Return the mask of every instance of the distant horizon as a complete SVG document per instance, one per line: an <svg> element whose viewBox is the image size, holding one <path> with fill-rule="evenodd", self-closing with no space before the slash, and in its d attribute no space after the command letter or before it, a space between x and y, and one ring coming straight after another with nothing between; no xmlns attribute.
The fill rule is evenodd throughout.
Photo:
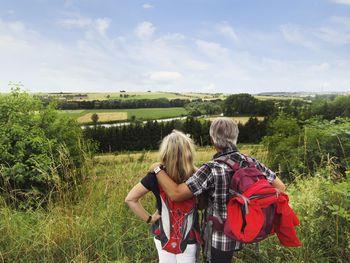
<svg viewBox="0 0 350 263"><path fill-rule="evenodd" d="M0 2L0 92L9 91L7 83L21 81L28 92L61 92L83 90L87 92L112 92L116 88L136 91L163 90L170 92L184 92L189 91L205 93L255 93L287 91L295 92L350 92L350 0L302 0L288 1L272 0L268 1L212 0L141 0L123 1L107 0L103 1L91 0L82 1L74 0L13 0Z"/></svg>
<svg viewBox="0 0 350 263"><path fill-rule="evenodd" d="M242 92L233 93L219 92L196 92L188 91L184 92L164 91L159 90L153 91L141 91L129 90L125 90L125 93L160 93L183 94L218 94L229 95L247 93L247 94L256 95L267 94L271 95L276 94L301 94L314 95L343 94L350 94L350 91L324 91L320 92L314 91L264 91L256 93ZM50 92L36 91L32 92L24 89L22 90L31 94L41 93L48 94L95 94L112 93L110 94L117 93L124 93L120 91L90 91L86 92L82 91L69 91L69 90L62 92L56 92L54 91ZM11 91L6 91L8 92L0 92L1 93L8 93Z"/></svg>

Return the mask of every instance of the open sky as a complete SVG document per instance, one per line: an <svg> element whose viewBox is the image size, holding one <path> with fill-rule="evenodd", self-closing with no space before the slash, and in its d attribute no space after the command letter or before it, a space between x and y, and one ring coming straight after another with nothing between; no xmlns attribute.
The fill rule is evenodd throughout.
<svg viewBox="0 0 350 263"><path fill-rule="evenodd" d="M0 0L0 92L9 91L8 82L21 82L26 90L33 92L85 92L142 91L211 92L236 93L241 92L255 93L271 91L308 91L313 92L350 91L350 0L138 0Z"/></svg>

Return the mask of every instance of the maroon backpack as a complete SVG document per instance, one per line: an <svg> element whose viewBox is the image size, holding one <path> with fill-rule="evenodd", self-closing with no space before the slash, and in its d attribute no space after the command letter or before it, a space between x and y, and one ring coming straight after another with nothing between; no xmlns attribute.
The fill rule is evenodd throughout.
<svg viewBox="0 0 350 263"><path fill-rule="evenodd" d="M255 202L250 202L255 199L259 199L259 201L264 202L264 200L271 200L271 194L277 197L278 192L267 180L265 175L257 167L252 158L236 153L231 160L230 155L220 157L214 160L220 163L224 163L230 167L233 171L233 175L230 181L230 202L233 198L240 197L242 201L240 211L243 222L240 232L244 234L246 225L254 225L255 223L250 221L248 222L245 220L256 220L253 218L247 216L249 212L249 203L257 203ZM263 223L261 228L253 239L247 240L234 235L232 230L228 222L229 217L224 224L224 229L225 235L229 236L234 239L243 243L255 243L267 238L272 231L275 212L275 203L273 202L262 209ZM263 183L266 193L252 193L251 189L255 189L256 184L259 180L259 184ZM248 198L243 194L249 191L250 194ZM228 217L230 214L230 206L228 206Z"/></svg>

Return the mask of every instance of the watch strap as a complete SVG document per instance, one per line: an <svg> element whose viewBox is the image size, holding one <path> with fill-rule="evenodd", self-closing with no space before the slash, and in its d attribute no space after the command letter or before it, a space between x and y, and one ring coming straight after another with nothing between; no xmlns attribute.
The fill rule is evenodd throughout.
<svg viewBox="0 0 350 263"><path fill-rule="evenodd" d="M151 222L152 218L152 216L150 214L146 222L148 224Z"/></svg>

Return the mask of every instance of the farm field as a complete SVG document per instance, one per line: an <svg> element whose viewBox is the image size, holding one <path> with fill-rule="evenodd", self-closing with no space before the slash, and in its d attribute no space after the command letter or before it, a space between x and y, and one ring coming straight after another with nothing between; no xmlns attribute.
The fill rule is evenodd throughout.
<svg viewBox="0 0 350 263"><path fill-rule="evenodd" d="M261 96L257 95L259 96L254 96L256 99L261 100L266 100L264 101L269 100L304 100L304 98L299 96Z"/></svg>
<svg viewBox="0 0 350 263"><path fill-rule="evenodd" d="M100 93L65 93L59 94L61 93L49 94L41 93L35 94L41 96L47 96L47 95L59 98L62 97L69 96L68 100L107 100L111 99L126 100L151 99L155 99L166 98L170 100L175 99L187 99L191 100L198 99L208 100L217 99L223 99L227 96L221 95L202 93L184 93L162 92L108 92L110 93L104 92ZM78 96L82 94L84 96Z"/></svg>
<svg viewBox="0 0 350 263"><path fill-rule="evenodd" d="M105 122L128 120L128 116L127 112L102 112L98 114L99 118L98 121L101 122ZM78 118L77 121L80 123L86 123L91 122L91 118L93 114L94 113L88 113Z"/></svg>
<svg viewBox="0 0 350 263"><path fill-rule="evenodd" d="M131 120L134 115L136 120L149 120L167 118L177 117L186 115L187 113L186 109L179 107L172 108L149 108L127 109L110 109L88 110L59 110L59 114L65 115L73 118L78 120L80 123L84 123L91 122L91 117L90 119L91 114L96 113L101 117L105 116L112 119L109 121L127 120ZM106 121L101 118L99 121L100 122ZM82 117L84 119L78 119ZM122 114L123 116L119 115Z"/></svg>
<svg viewBox="0 0 350 263"><path fill-rule="evenodd" d="M243 125L247 123L250 117L248 116L244 116L240 117L239 116L235 117L229 117L232 119L236 122L239 123L243 124ZM258 116L256 117L259 121L263 121L264 119L264 117L262 116ZM212 121L217 117L212 117L208 118L205 119L207 119L211 121Z"/></svg>
<svg viewBox="0 0 350 263"><path fill-rule="evenodd" d="M170 100L175 99L190 99L190 100L202 98L200 99L209 99L207 100L218 98L224 98L223 95L218 96L212 95L214 94L194 93L182 93L160 92L128 92L122 93L117 93L108 94L102 93L94 93L88 94L89 99L91 100L96 99L96 100L100 100L104 98L106 99L107 95L111 95L109 99L120 99L124 100L139 99L153 99L166 98ZM126 97L122 97L119 95L129 95Z"/></svg>

